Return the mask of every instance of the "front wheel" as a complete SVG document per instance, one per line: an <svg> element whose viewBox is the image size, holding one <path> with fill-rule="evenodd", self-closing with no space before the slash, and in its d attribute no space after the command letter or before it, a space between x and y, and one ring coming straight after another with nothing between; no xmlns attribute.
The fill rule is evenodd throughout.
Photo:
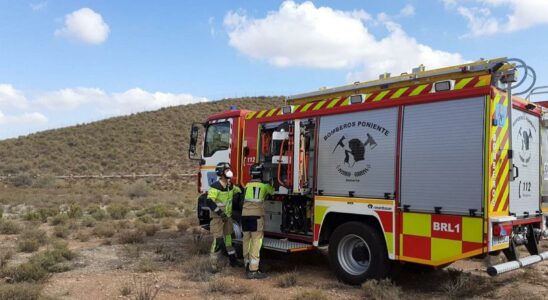
<svg viewBox="0 0 548 300"><path fill-rule="evenodd" d="M331 236L328 249L330 263L340 280L348 284L357 285L362 283L368 279L380 279L386 277L389 271L390 261L389 263L384 239L376 229L370 225L359 222L348 222L337 227Z"/></svg>

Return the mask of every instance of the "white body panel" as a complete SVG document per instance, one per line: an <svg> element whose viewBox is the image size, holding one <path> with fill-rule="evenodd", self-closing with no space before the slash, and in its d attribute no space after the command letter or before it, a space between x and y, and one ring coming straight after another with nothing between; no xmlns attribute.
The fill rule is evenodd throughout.
<svg viewBox="0 0 548 300"><path fill-rule="evenodd" d="M514 169L512 176L513 180L510 184L510 201L509 205L510 213L518 217L537 214L539 210L540 192L539 175L540 169L540 145L539 141L540 135L539 123L539 118L535 116L513 108L512 113L512 143L513 157L512 161Z"/></svg>

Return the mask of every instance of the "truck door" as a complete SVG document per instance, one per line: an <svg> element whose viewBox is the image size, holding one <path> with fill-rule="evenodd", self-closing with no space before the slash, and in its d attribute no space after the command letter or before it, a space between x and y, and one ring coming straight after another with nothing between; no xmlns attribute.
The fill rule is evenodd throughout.
<svg viewBox="0 0 548 300"><path fill-rule="evenodd" d="M215 170L216 165L221 162L231 162L230 157L230 153L232 149L232 137L231 135L233 122L234 122L233 118L228 118L230 119L217 120L209 122L205 130L205 134L203 150L203 160L200 167L201 185L200 189L202 193L208 190L211 184L217 180L217 176Z"/></svg>
<svg viewBox="0 0 548 300"><path fill-rule="evenodd" d="M530 215L535 215L539 212L540 190L540 128L540 122L539 117L514 108L512 111L512 139L513 159L512 157L513 171L511 175L509 211L517 217L526 217Z"/></svg>

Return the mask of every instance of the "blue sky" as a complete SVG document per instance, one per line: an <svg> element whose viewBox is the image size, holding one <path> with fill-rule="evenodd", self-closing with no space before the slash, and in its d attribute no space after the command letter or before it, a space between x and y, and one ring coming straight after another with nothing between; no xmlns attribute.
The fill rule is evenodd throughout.
<svg viewBox="0 0 548 300"><path fill-rule="evenodd" d="M382 72L402 73L421 63L431 68L445 66L466 61L503 56L522 58L537 71L539 84L548 84L548 61L545 56L548 45L548 0L501 0L361 1L146 1L60 1L48 0L18 1L0 0L0 139L14 137L45 129L54 128L167 106L232 97L270 95L287 95L315 90L324 86L337 86L358 80L363 81L373 79Z"/></svg>

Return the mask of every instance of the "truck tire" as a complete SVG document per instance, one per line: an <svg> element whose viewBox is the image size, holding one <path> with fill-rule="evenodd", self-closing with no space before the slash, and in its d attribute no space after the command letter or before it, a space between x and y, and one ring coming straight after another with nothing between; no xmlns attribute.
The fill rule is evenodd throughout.
<svg viewBox="0 0 548 300"><path fill-rule="evenodd" d="M359 222L348 222L341 225L335 229L330 238L328 249L328 253L331 266L340 280L348 284L354 285L358 285L369 279L380 279L386 277L390 269L390 264L388 257L384 239L376 229L370 225Z"/></svg>

